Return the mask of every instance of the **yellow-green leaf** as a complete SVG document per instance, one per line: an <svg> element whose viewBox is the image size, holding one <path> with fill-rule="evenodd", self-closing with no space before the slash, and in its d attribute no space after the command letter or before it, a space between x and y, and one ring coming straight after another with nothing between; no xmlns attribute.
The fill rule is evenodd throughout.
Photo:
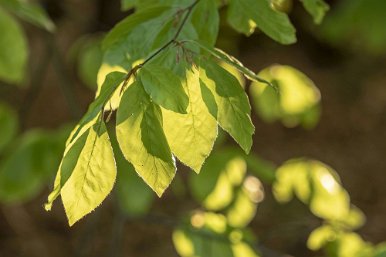
<svg viewBox="0 0 386 257"><path fill-rule="evenodd" d="M254 133L254 127L250 118L251 108L249 104L248 96L246 94L236 78L223 68L211 60L206 61L201 63L202 67L200 74L201 84L205 92L204 100L208 106L211 113L217 120L220 126L231 135L247 154L249 152L252 145L252 136Z"/></svg>
<svg viewBox="0 0 386 257"><path fill-rule="evenodd" d="M198 174L205 160L209 155L213 147L213 145L217 136L217 122L209 112L202 98L199 79L199 71L193 67L186 69L186 83L184 83L185 90L189 97L189 105L187 109L187 114L181 114L163 109L164 130L172 151L181 162L192 168Z"/></svg>
<svg viewBox="0 0 386 257"><path fill-rule="evenodd" d="M135 81L124 93L117 114L117 119L116 132L119 145L125 157L134 167L136 171L151 188L156 192L158 196L162 195L171 182L176 172L175 162L173 158L165 135L163 131L162 120L162 114L159 106L155 105L145 91L140 81Z"/></svg>
<svg viewBox="0 0 386 257"><path fill-rule="evenodd" d="M111 191L113 187L117 174L113 152L105 124L102 122L93 125L88 134L87 139L71 175L65 183L61 190L61 195L63 203L70 226L99 206Z"/></svg>

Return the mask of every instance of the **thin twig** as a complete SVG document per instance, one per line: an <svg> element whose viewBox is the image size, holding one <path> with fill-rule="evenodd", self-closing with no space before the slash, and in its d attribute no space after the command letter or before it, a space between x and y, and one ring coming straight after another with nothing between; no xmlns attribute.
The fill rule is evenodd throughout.
<svg viewBox="0 0 386 257"><path fill-rule="evenodd" d="M186 13L182 22L181 23L172 39L167 42L144 61L142 63L135 66L128 72L123 84L122 88L122 92L124 90L133 74L134 75L135 75L137 71L154 58L158 55L173 43L176 43L176 41L187 21L194 8L200 1L201 0L195 0L192 4L184 9L182 10Z"/></svg>

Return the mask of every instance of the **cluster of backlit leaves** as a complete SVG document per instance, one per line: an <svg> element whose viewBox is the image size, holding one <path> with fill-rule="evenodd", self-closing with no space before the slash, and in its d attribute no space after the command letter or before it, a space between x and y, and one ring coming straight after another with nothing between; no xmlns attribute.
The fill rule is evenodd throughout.
<svg viewBox="0 0 386 257"><path fill-rule="evenodd" d="M53 176L53 172L60 161L60 156L63 149L63 144L68 132L68 128L60 129L54 132L45 130L36 129L28 131L17 137L19 129L18 118L14 110L6 104L0 103L0 132L1 136L0 141L0 202L5 203L19 203L30 200L43 190Z"/></svg>
<svg viewBox="0 0 386 257"><path fill-rule="evenodd" d="M261 175L261 171L274 177L274 169L270 164L258 159L252 157L248 157L236 151L228 149L229 150L217 151L210 156L203 167L202 172L199 176L192 174L189 180L191 192L193 196L202 207L202 209L195 211L188 217L182 221L180 226L173 233L173 241L177 251L182 257L198 256L207 256L209 252L214 256L240 256L251 257L260 256L257 247L256 239L252 232L247 227L255 215L258 205L264 199L264 192L262 184L258 178L252 175ZM263 179L269 180L269 177L262 175Z"/></svg>
<svg viewBox="0 0 386 257"><path fill-rule="evenodd" d="M315 251L324 248L327 256L340 257L359 256L368 257L378 257L385 256L386 252L385 246L381 244L374 247L370 243L366 242L357 234L353 231L357 229L363 225L365 217L361 211L350 203L349 193L343 188L337 174L332 168L318 161L306 159L294 159L288 161L277 169L276 180L273 186L273 192L276 199L280 202L288 202L295 196L301 201L309 206L312 213L323 220L323 225L315 229L310 235L307 244L310 249Z"/></svg>
<svg viewBox="0 0 386 257"><path fill-rule="evenodd" d="M8 83L22 85L23 80L25 79L28 57L28 43L24 32L20 24L14 17L15 16L50 32L54 31L55 27L43 9L38 5L22 0L0 0L0 29L1 33L0 42L0 80L4 81Z"/></svg>
<svg viewBox="0 0 386 257"><path fill-rule="evenodd" d="M198 1L150 1L124 1L124 8L136 7L136 12L120 22L107 34L102 43L103 56L102 63L97 76L98 84L97 96L85 115L73 131L67 142L65 152L55 180L54 190L49 197L46 209L50 210L54 200L60 195L64 204L65 210L71 225L98 206L112 190L117 176L116 159L105 122L110 119L113 110L117 110L115 132L119 148L124 157L143 180L158 196L162 195L175 176L177 159L197 173L211 152L220 127L230 135L247 154L251 150L254 128L250 117L251 109L247 95L237 78L219 63L228 63L252 81L273 85L243 66L239 61L214 47L217 37L219 25L218 0ZM268 0L257 1L228 1L228 20L231 25L239 29L247 23L254 24L248 31L248 35L257 27L266 34L281 43L291 43L295 41L295 31L289 23L286 14L274 10ZM239 12L246 12L240 25L237 25L234 13L237 8ZM165 46L172 39L172 43Z"/></svg>
<svg viewBox="0 0 386 257"><path fill-rule="evenodd" d="M257 112L264 121L270 123L279 119L285 126L290 127L301 125L306 128L312 128L316 125L320 115L320 93L318 89L308 77L293 67L281 65L274 65L261 71L258 75L259 77L269 81L279 89L279 95L273 88L263 86L259 83L252 83L250 89L250 94L255 108Z"/></svg>

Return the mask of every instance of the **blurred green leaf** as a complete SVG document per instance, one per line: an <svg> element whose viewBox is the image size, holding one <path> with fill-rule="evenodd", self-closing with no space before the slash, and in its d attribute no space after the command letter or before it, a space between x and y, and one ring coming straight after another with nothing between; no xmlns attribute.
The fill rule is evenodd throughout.
<svg viewBox="0 0 386 257"><path fill-rule="evenodd" d="M0 103L0 154L4 149L12 140L17 133L18 131L18 119L17 115L15 111L11 109L11 107L4 103Z"/></svg>
<svg viewBox="0 0 386 257"><path fill-rule="evenodd" d="M231 135L246 153L249 153L252 145L252 136L254 133L254 127L250 118L251 112L248 97L235 77L223 68L211 60L206 61L201 63L200 77L201 81L201 88L205 87L208 95L212 94L211 98L204 96L204 100L207 105L210 112L217 120L220 126Z"/></svg>
<svg viewBox="0 0 386 257"><path fill-rule="evenodd" d="M327 225L322 225L324 226L319 227L312 231L307 241L307 247L311 250L316 251L320 249L329 242L335 240L336 238L336 232L331 226Z"/></svg>
<svg viewBox="0 0 386 257"><path fill-rule="evenodd" d="M286 14L275 10L271 6L270 0L231 0L229 4L228 13L228 23L236 30L247 35L248 36L252 34L256 27L258 28L271 38L283 44L291 44L296 42L295 28L294 28Z"/></svg>
<svg viewBox="0 0 386 257"><path fill-rule="evenodd" d="M20 18L37 26L47 30L47 31L52 32L55 30L55 24L51 20L44 9L37 4L29 2L31 1L19 0L0 0L0 5L16 14Z"/></svg>
<svg viewBox="0 0 386 257"><path fill-rule="evenodd" d="M197 212L190 216L189 224L184 224L177 228L173 233L173 243L179 255L183 257L207 257L209 252L212 256L233 257L256 257L260 256L251 244L246 231L237 229L233 229L228 226L226 219L223 215L207 212Z"/></svg>
<svg viewBox="0 0 386 257"><path fill-rule="evenodd" d="M313 19L316 24L320 24L322 21L326 13L329 9L329 7L327 3L323 0L301 0L303 4L303 5L307 11L313 18Z"/></svg>
<svg viewBox="0 0 386 257"><path fill-rule="evenodd" d="M83 37L76 42L74 47L77 49L74 49L77 59L77 70L80 78L84 84L94 91L97 89L97 77L99 69L102 63L103 53L101 47L101 39L98 37L93 37L87 36L89 37Z"/></svg>
<svg viewBox="0 0 386 257"><path fill-rule="evenodd" d="M267 122L272 122L277 120L281 120L283 124L289 127L293 127L300 124L307 128L313 128L317 123L320 113L320 93L318 89L311 80L302 73L293 67L280 65L275 65L261 71L258 76L275 84L281 92L278 94L271 88L262 85L258 83L252 83L250 90L251 96L256 110L262 119Z"/></svg>
<svg viewBox="0 0 386 257"><path fill-rule="evenodd" d="M25 78L26 68L28 56L28 46L27 41L25 35L17 21L0 7L0 29L1 33L0 42L0 79L8 83L17 84L21 84Z"/></svg>
<svg viewBox="0 0 386 257"><path fill-rule="evenodd" d="M99 206L111 191L114 185L117 173L114 156L109 137L104 122L100 122L91 127L84 146L79 156L71 175L64 184L60 192L68 220L70 226Z"/></svg>
<svg viewBox="0 0 386 257"><path fill-rule="evenodd" d="M243 183L242 187L238 188L236 195L231 206L227 210L227 219L230 226L235 227L242 228L247 226L252 220L255 216L258 203L262 201L264 197L264 191L261 183L256 177L248 176Z"/></svg>
<svg viewBox="0 0 386 257"><path fill-rule="evenodd" d="M191 16L191 21L195 29L198 36L199 40L209 45L214 46L216 42L218 36L219 24L219 19L220 21L216 0L206 0L204 1L200 1L195 8Z"/></svg>
<svg viewBox="0 0 386 257"><path fill-rule="evenodd" d="M386 22L386 16L384 15L386 8L386 1L382 0L344 0L338 2L329 15L328 15L323 23L322 30L322 35L333 44L345 49L357 50L358 54L362 54L365 52L375 54L375 55L386 52L386 31L383 26Z"/></svg>
<svg viewBox="0 0 386 257"><path fill-rule="evenodd" d="M125 157L134 167L136 171L151 188L156 192L158 196L161 196L170 184L175 175L176 169L175 162L162 127L162 115L160 107L152 102L150 98L145 91L141 82L138 80L131 84L123 94L121 103L118 110L117 115L116 132L119 145Z"/></svg>
<svg viewBox="0 0 386 257"><path fill-rule="evenodd" d="M52 177L60 161L61 154L64 143L64 138L57 133L40 130L31 130L19 138L11 151L8 152L0 166L0 201L8 203L18 203L28 201L34 197L44 188L46 184Z"/></svg>
<svg viewBox="0 0 386 257"><path fill-rule="evenodd" d="M198 175L192 173L189 180L191 191L196 200L200 202L203 206L209 210L221 210L228 206L232 202L234 195L234 188L243 182L247 167L245 162L236 152L228 151L214 153L208 158L203 167L200 174Z"/></svg>
<svg viewBox="0 0 386 257"><path fill-rule="evenodd" d="M303 159L294 159L288 161L277 169L277 178L273 185L273 192L276 199L281 202L286 202L292 199L294 194L303 202L309 206L313 214L335 224L342 225L346 228L354 229L362 225L364 221L363 214L357 208L350 205L350 199L346 190L341 186L339 178L336 172L330 167L318 161Z"/></svg>

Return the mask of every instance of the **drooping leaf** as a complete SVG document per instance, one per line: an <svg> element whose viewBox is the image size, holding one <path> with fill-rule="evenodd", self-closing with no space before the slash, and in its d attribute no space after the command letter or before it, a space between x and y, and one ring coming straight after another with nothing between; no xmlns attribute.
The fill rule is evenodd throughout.
<svg viewBox="0 0 386 257"><path fill-rule="evenodd" d="M304 7L307 11L313 18L313 19L316 24L320 24L322 21L326 13L329 9L329 7L327 3L323 0L302 0L303 5Z"/></svg>
<svg viewBox="0 0 386 257"><path fill-rule="evenodd" d="M113 152L109 138L104 122L100 122L93 125L90 129L84 146L78 157L78 160L74 168L72 173L64 184L61 190L61 195L63 203L70 226L99 206L111 191L115 181L117 172Z"/></svg>
<svg viewBox="0 0 386 257"><path fill-rule="evenodd" d="M22 29L16 20L2 9L0 9L0 29L1 33L0 42L0 79L8 83L16 84L20 84L24 80L26 71L26 67L28 56L27 40Z"/></svg>
<svg viewBox="0 0 386 257"><path fill-rule="evenodd" d="M163 131L161 110L158 106L151 102L150 98L145 91L141 82L136 80L124 93L117 114L117 119L116 132L119 145L125 157L134 167L137 172L150 187L156 192L158 196L161 196L171 182L176 172L175 162Z"/></svg>
<svg viewBox="0 0 386 257"><path fill-rule="evenodd" d="M229 4L228 13L228 21L233 28L238 31L247 35L248 36L253 32L255 27L256 27L263 31L268 36L282 44L291 44L296 42L295 30L288 17L285 13L278 12L271 7L270 0L231 0Z"/></svg>
<svg viewBox="0 0 386 257"><path fill-rule="evenodd" d="M147 213L151 207L154 200L154 195L150 188L146 186L143 180L139 177L134 168L124 157L119 147L115 134L111 130L110 136L113 148L115 158L117 166L117 181L115 191L117 198L118 203L123 212L127 215L131 217L135 217L143 215Z"/></svg>
<svg viewBox="0 0 386 257"><path fill-rule="evenodd" d="M67 144L69 144L75 141L87 130L94 125L99 116L103 110L104 106L117 88L124 80L126 76L126 73L116 72L112 72L106 76L105 82L103 84L102 89L100 93L96 99L91 103L88 110L81 120L78 125L73 132L70 137L70 139Z"/></svg>
<svg viewBox="0 0 386 257"><path fill-rule="evenodd" d="M9 144L16 134L18 130L18 119L16 114L14 110L13 110L7 105L3 103L0 103L0 154L4 148Z"/></svg>
<svg viewBox="0 0 386 257"><path fill-rule="evenodd" d="M181 79L177 76L170 70L159 65L152 64L148 64L141 68L139 74L139 78L141 81L145 90L151 97L152 101L166 109L179 113L186 114L186 110L189 103L189 99L185 91L181 82Z"/></svg>
<svg viewBox="0 0 386 257"><path fill-rule="evenodd" d="M201 63L202 67L200 71L201 86L207 88L213 96L214 102L210 103L210 99L207 97L203 97L212 115L216 118L220 126L231 135L247 154L250 150L252 145L252 136L254 132L254 127L250 117L251 109L248 98L246 94L236 78L220 66L211 60L206 61ZM212 110L214 105L216 105L216 110Z"/></svg>
<svg viewBox="0 0 386 257"><path fill-rule="evenodd" d="M213 147L217 134L217 122L209 112L202 98L199 79L199 71L192 65L190 65L183 61L180 64L184 68L181 75L186 78L182 80L185 90L189 97L189 105L187 109L187 114L181 114L163 109L164 130L173 154L182 162L198 173L205 160L209 155Z"/></svg>
<svg viewBox="0 0 386 257"><path fill-rule="evenodd" d="M19 17L24 20L44 29L52 33L55 29L55 24L51 20L44 9L37 4L29 2L31 1L15 0L0 0L0 6L3 6L10 11L14 13Z"/></svg>

